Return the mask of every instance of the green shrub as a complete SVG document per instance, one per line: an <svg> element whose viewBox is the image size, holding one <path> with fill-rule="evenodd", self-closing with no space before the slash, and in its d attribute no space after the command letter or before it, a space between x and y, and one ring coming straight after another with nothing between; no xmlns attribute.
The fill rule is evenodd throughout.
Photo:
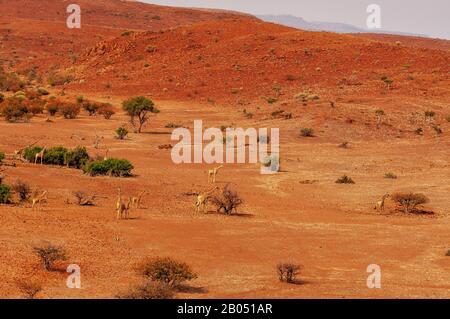
<svg viewBox="0 0 450 319"><path fill-rule="evenodd" d="M84 110L88 112L89 116L92 116L96 114L100 106L97 103L88 101L85 101L81 103L81 104Z"/></svg>
<svg viewBox="0 0 450 319"><path fill-rule="evenodd" d="M67 152L68 152L67 148L66 148L62 146L58 146L49 149L44 152L43 163L49 165L59 165L61 166L65 164L65 160Z"/></svg>
<svg viewBox="0 0 450 319"><path fill-rule="evenodd" d="M0 94L0 103L2 103L5 99L4 95L1 93Z"/></svg>
<svg viewBox="0 0 450 319"><path fill-rule="evenodd" d="M126 138L129 132L128 131L125 127L120 127L115 130L116 136L118 139L122 140Z"/></svg>
<svg viewBox="0 0 450 319"><path fill-rule="evenodd" d="M277 102L278 100L277 98L271 97L267 99L268 104L273 104Z"/></svg>
<svg viewBox="0 0 450 319"><path fill-rule="evenodd" d="M106 175L118 177L125 177L131 175L131 170L135 167L127 160L121 159L117 159L109 158L111 159L93 161L87 164L83 169L85 173L91 175L89 176Z"/></svg>
<svg viewBox="0 0 450 319"><path fill-rule="evenodd" d="M90 158L88 153L85 147L77 146L75 149L68 151L65 153L64 162L68 167L73 167L79 169L83 168L88 162Z"/></svg>
<svg viewBox="0 0 450 319"><path fill-rule="evenodd" d="M0 164L5 158L5 153L1 151L0 152Z"/></svg>
<svg viewBox="0 0 450 319"><path fill-rule="evenodd" d="M56 86L63 85L69 83L73 80L73 77L71 76L58 73L53 73L49 75L47 79L47 83L52 86Z"/></svg>
<svg viewBox="0 0 450 319"><path fill-rule="evenodd" d="M3 184L0 184L0 204L6 204L10 203L11 192L11 188L7 185Z"/></svg>
<svg viewBox="0 0 450 319"><path fill-rule="evenodd" d="M185 281L191 280L196 278L197 276L186 263L175 260L169 257L158 257L150 259L145 259L137 268L137 272L144 277L153 281L162 283L167 285L171 287L177 287L181 283Z"/></svg>
<svg viewBox="0 0 450 319"><path fill-rule="evenodd" d="M33 146L35 147L30 147L25 149L23 155L25 159L29 162L34 162L35 158L35 155L40 152L41 152L43 148L38 146Z"/></svg>
<svg viewBox="0 0 450 319"><path fill-rule="evenodd" d="M83 95L78 95L76 98L76 102L79 104L83 103L85 100Z"/></svg>
<svg viewBox="0 0 450 319"><path fill-rule="evenodd" d="M355 183L352 178L348 177L347 175L343 175L343 176L338 179L337 179L335 183L340 184L355 184Z"/></svg>

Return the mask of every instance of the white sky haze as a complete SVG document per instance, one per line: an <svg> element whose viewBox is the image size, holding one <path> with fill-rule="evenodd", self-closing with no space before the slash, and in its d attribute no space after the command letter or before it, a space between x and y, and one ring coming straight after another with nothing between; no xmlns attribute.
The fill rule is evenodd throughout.
<svg viewBox="0 0 450 319"><path fill-rule="evenodd" d="M347 23L365 29L367 16L366 9L369 4L377 4L381 6L382 30L428 35L432 37L450 39L450 0L331 0L279 0L275 1L261 0L141 0L139 1L155 4L186 7L194 7L213 8L233 10L254 14L288 14L304 18L309 21L338 22Z"/></svg>

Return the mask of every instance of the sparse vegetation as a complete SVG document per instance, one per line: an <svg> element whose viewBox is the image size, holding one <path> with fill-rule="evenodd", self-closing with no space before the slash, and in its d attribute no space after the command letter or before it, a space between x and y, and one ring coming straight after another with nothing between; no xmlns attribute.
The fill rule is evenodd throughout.
<svg viewBox="0 0 450 319"><path fill-rule="evenodd" d="M128 131L125 127L120 127L115 130L116 136L116 138L122 140L126 139L127 136L129 132Z"/></svg>
<svg viewBox="0 0 450 319"><path fill-rule="evenodd" d="M103 103L99 105L97 113L104 116L105 119L110 119L115 113L115 112L112 105L109 103Z"/></svg>
<svg viewBox="0 0 450 319"><path fill-rule="evenodd" d="M5 158L5 153L1 151L0 152L0 166L1 164Z"/></svg>
<svg viewBox="0 0 450 319"><path fill-rule="evenodd" d="M131 176L131 170L135 167L127 160L123 159L119 159L109 158L111 159L93 161L87 164L83 169L85 173L91 176L96 176L100 175L118 177L126 177Z"/></svg>
<svg viewBox="0 0 450 319"><path fill-rule="evenodd" d="M290 283L295 283L296 279L296 276L300 274L301 265L290 263L279 263L276 268L277 270L278 276L280 281Z"/></svg>
<svg viewBox="0 0 450 319"><path fill-rule="evenodd" d="M12 186L13 191L16 192L21 202L28 200L29 197L31 193L31 188L28 183L25 182L21 180L17 180Z"/></svg>
<svg viewBox="0 0 450 319"><path fill-rule="evenodd" d="M63 261L67 260L67 256L66 252L64 248L59 246L56 246L50 243L47 243L40 246L33 247L33 252L40 258L43 267L46 271L50 271L54 270L54 263L58 261Z"/></svg>
<svg viewBox="0 0 450 319"><path fill-rule="evenodd" d="M419 135L423 135L423 129L422 128L418 128L414 131L415 133L415 134Z"/></svg>
<svg viewBox="0 0 450 319"><path fill-rule="evenodd" d="M384 178L389 179L397 179L397 175L391 172L389 172L385 174L384 177Z"/></svg>
<svg viewBox="0 0 450 319"><path fill-rule="evenodd" d="M138 133L141 133L142 128L144 124L148 121L149 113L159 113L159 111L154 105L153 101L142 96L131 98L123 102L123 108L127 113L130 116L132 125L136 128Z"/></svg>
<svg viewBox="0 0 450 319"><path fill-rule="evenodd" d="M23 280L23 281L18 282L17 286L21 293L28 299L35 299L38 293L42 291L42 287L40 283L33 281L26 280L28 281Z"/></svg>
<svg viewBox="0 0 450 319"><path fill-rule="evenodd" d="M127 292L123 294L118 296L119 299L143 299L147 300L154 299L174 299L175 294L172 288L168 285L164 283L156 282L145 282L147 283L140 284L132 288Z"/></svg>
<svg viewBox="0 0 450 319"><path fill-rule="evenodd" d="M96 195L87 195L85 192L81 191L75 191L72 193L76 200L76 204L80 206L94 206L95 204L94 202Z"/></svg>
<svg viewBox="0 0 450 319"><path fill-rule="evenodd" d="M435 131L437 134L442 134L443 132L441 128L439 128L441 127L437 125L433 125L432 127Z"/></svg>
<svg viewBox="0 0 450 319"><path fill-rule="evenodd" d="M433 111L425 111L424 113L426 120L431 120L435 117L436 113Z"/></svg>
<svg viewBox="0 0 450 319"><path fill-rule="evenodd" d="M355 181L354 183L353 179L346 175L341 176L343 177L338 178L335 182L335 183L340 184L355 184Z"/></svg>
<svg viewBox="0 0 450 319"><path fill-rule="evenodd" d="M0 114L4 116L6 121L11 122L28 121L31 116L31 114L26 106L23 102L25 98L14 96L8 98L0 104Z"/></svg>
<svg viewBox="0 0 450 319"><path fill-rule="evenodd" d="M417 206L420 205L425 204L429 202L429 200L424 194L418 193L403 193L400 192L392 194L391 198L392 200L400 205L405 213L410 213L415 211Z"/></svg>
<svg viewBox="0 0 450 319"><path fill-rule="evenodd" d="M232 190L227 184L222 190L220 194L216 195L211 198L211 203L216 206L217 212L222 213L230 216L233 212L237 212L237 208L243 204L243 200L236 191Z"/></svg>
<svg viewBox="0 0 450 319"><path fill-rule="evenodd" d="M337 146L340 148L348 149L350 146L349 147L349 142L345 141L346 142L343 142Z"/></svg>
<svg viewBox="0 0 450 319"><path fill-rule="evenodd" d="M191 267L187 264L173 259L169 257L156 257L154 258L146 259L137 266L137 273L145 278L150 280L154 282L158 282L166 285L172 288L178 287L181 283L197 278L197 275L192 271Z"/></svg>
<svg viewBox="0 0 450 319"><path fill-rule="evenodd" d="M314 137L314 133L313 129L309 128L302 128L300 132L300 135L303 137Z"/></svg>
<svg viewBox="0 0 450 319"><path fill-rule="evenodd" d="M75 119L78 115L80 112L80 105L72 103L61 103L63 104L59 105L59 111L63 116L66 119Z"/></svg>
<svg viewBox="0 0 450 319"><path fill-rule="evenodd" d="M58 86L70 83L73 79L73 77L69 75L67 75L60 73L54 72L49 75L47 79L47 83L52 86Z"/></svg>
<svg viewBox="0 0 450 319"><path fill-rule="evenodd" d="M10 203L11 195L11 189L8 185L4 184L0 184L0 204L8 204Z"/></svg>

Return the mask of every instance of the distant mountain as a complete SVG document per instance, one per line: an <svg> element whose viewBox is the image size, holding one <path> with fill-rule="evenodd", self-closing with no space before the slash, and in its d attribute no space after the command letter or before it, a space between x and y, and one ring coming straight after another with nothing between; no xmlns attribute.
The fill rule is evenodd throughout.
<svg viewBox="0 0 450 319"><path fill-rule="evenodd" d="M348 24L340 23L316 22L309 22L302 18L290 15L257 15L257 17L264 21L269 22L275 23L295 28L312 31L326 31L340 33L354 33L367 32L367 30L357 28L357 27Z"/></svg>
<svg viewBox="0 0 450 319"><path fill-rule="evenodd" d="M402 32L386 31L361 28L348 24L343 23L323 22L311 22L307 21L303 18L290 15L257 15L258 18L264 21L278 24L299 29L311 31L323 31L339 33L373 33L390 34L412 36L428 37L427 35L406 33Z"/></svg>

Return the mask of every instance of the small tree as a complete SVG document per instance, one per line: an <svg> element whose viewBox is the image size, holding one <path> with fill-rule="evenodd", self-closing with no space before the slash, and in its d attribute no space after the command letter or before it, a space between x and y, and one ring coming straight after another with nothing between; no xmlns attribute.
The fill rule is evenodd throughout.
<svg viewBox="0 0 450 319"><path fill-rule="evenodd" d="M222 191L219 195L213 196L210 201L216 206L217 212L221 212L227 215L233 214L231 213L237 209L243 202L242 198L238 194L237 192L229 188L228 184Z"/></svg>
<svg viewBox="0 0 450 319"><path fill-rule="evenodd" d="M279 263L276 268L277 268L277 272L278 274L279 280L283 282L284 281L288 283L294 283L295 281L295 277L300 273L301 265L294 264L290 263Z"/></svg>
<svg viewBox="0 0 450 319"><path fill-rule="evenodd" d="M129 132L128 131L125 127L120 127L115 130L116 136L117 139L124 140L127 136Z"/></svg>
<svg viewBox="0 0 450 319"><path fill-rule="evenodd" d="M18 282L17 286L22 294L28 299L35 299L37 294L42 291L42 287L40 283L32 281L27 281L23 280L23 281Z"/></svg>
<svg viewBox="0 0 450 319"><path fill-rule="evenodd" d="M405 213L407 213L414 212L417 206L423 204L428 203L429 199L423 194L419 193L402 193L398 192L400 193L395 193L390 197L393 201L398 203L403 209Z"/></svg>
<svg viewBox="0 0 450 319"><path fill-rule="evenodd" d="M17 180L15 184L12 187L13 191L15 191L18 195L21 202L26 201L29 197L31 193L31 188L28 183L21 181L23 180Z"/></svg>
<svg viewBox="0 0 450 319"><path fill-rule="evenodd" d="M197 278L197 275L192 271L190 266L186 263L175 260L169 257L155 257L157 258L146 259L140 264L138 266L136 270L139 274L148 279L168 285L170 287L175 287L179 286L182 282L191 280Z"/></svg>
<svg viewBox="0 0 450 319"><path fill-rule="evenodd" d="M122 105L124 110L130 116L132 125L136 128L137 126L137 132L141 133L143 125L147 122L149 117L150 113L159 113L159 111L154 105L153 101L142 96L137 96L139 97L134 97L124 101Z"/></svg>
<svg viewBox="0 0 450 319"><path fill-rule="evenodd" d="M66 251L61 247L53 245L49 243L41 246L34 247L33 250L36 255L40 258L44 269L47 271L53 270L53 266L56 261L63 261L67 259Z"/></svg>

